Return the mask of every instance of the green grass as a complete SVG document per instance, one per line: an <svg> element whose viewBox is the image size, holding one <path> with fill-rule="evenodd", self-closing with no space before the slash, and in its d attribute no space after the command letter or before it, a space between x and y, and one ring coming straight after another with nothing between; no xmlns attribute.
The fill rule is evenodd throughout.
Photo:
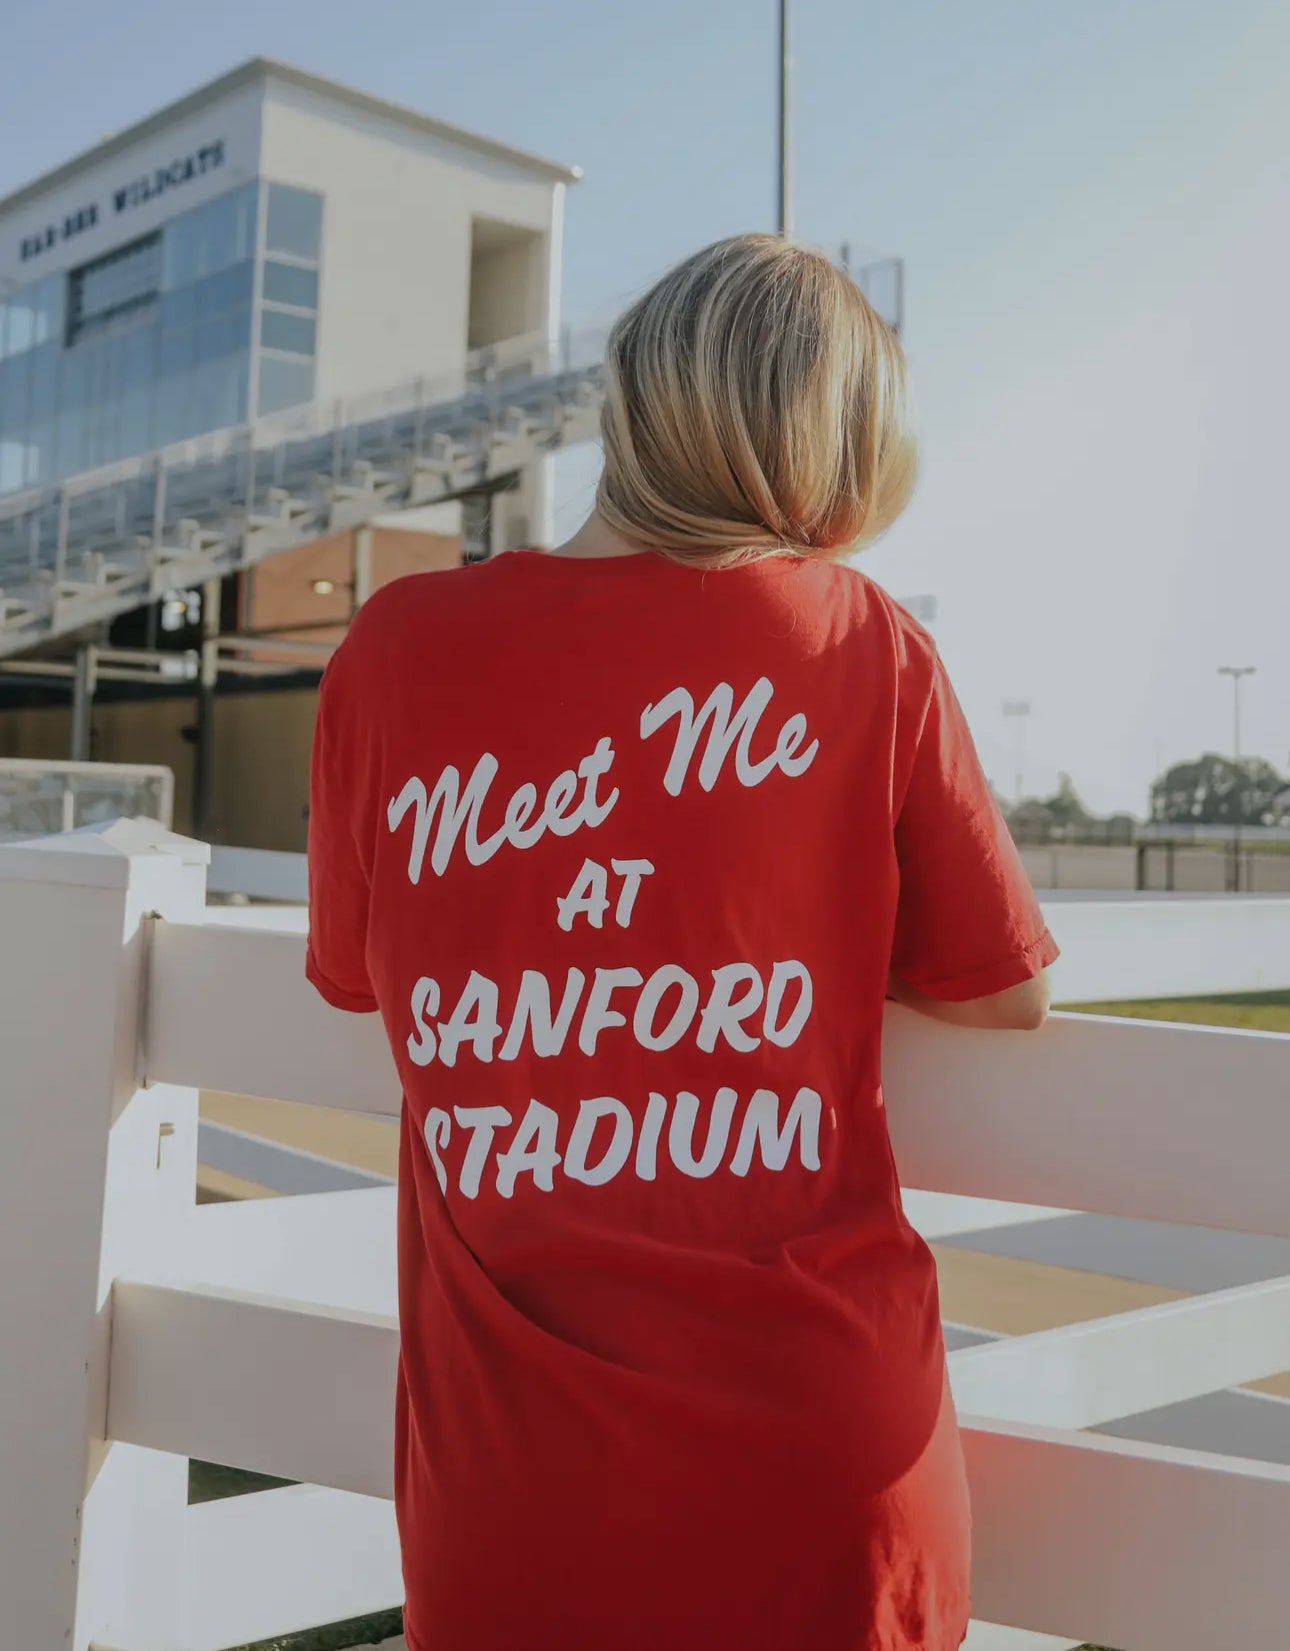
<svg viewBox="0 0 1290 1651"><path fill-rule="evenodd" d="M377 1644L396 1637L402 1633L402 1611L396 1609L372 1615L235 1648L230 1651L350 1651L350 1648Z"/></svg>
<svg viewBox="0 0 1290 1651"><path fill-rule="evenodd" d="M396 1608L361 1617L230 1649L234 1651L346 1651L350 1648L377 1644L398 1637L402 1631L402 1611ZM247 1471L193 1459L189 1465L189 1503L193 1504L282 1488L292 1482Z"/></svg>
<svg viewBox="0 0 1290 1651"><path fill-rule="evenodd" d="M1235 993L1206 998L1157 999L1129 1002L1064 1004L1060 1007L1073 1012L1090 1013L1284 1033L1290 1034L1290 990L1262 993Z"/></svg>
<svg viewBox="0 0 1290 1651"><path fill-rule="evenodd" d="M291 1482L260 1474L193 1459L189 1465L189 1504L194 1504L283 1487Z"/></svg>

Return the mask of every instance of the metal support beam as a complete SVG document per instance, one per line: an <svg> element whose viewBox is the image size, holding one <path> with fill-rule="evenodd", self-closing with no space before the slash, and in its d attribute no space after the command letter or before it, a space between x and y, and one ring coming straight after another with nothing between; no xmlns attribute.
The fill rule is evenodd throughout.
<svg viewBox="0 0 1290 1651"><path fill-rule="evenodd" d="M202 586L202 637L196 706L196 729L193 783L193 835L200 840L208 840L212 809L214 781L214 725L215 695L219 671L219 644L221 581L217 578L208 580Z"/></svg>
<svg viewBox="0 0 1290 1651"><path fill-rule="evenodd" d="M328 657L335 651L336 642L320 640L304 640L287 636L280 637L270 633L259 634L253 633L219 638L218 645L221 657L221 668L227 668L229 662L225 656L251 652L264 652L275 651L303 656L300 668L307 668L310 660L316 660L319 656ZM322 628L315 623L312 629Z"/></svg>
<svg viewBox="0 0 1290 1651"><path fill-rule="evenodd" d="M793 230L792 173L792 61L790 0L779 0L777 143L777 227L779 235L790 236Z"/></svg>
<svg viewBox="0 0 1290 1651"><path fill-rule="evenodd" d="M494 553L494 517L491 492L472 492L463 496L461 504L462 561L473 562L489 559Z"/></svg>
<svg viewBox="0 0 1290 1651"><path fill-rule="evenodd" d="M508 549L507 536L506 507L503 496L506 490L491 491L485 495L487 515L486 540L488 547L488 555L493 558Z"/></svg>
<svg viewBox="0 0 1290 1651"><path fill-rule="evenodd" d="M73 678L72 716L69 755L71 761L89 761L91 753L92 708L97 676L96 648L87 644L77 650Z"/></svg>
<svg viewBox="0 0 1290 1651"><path fill-rule="evenodd" d="M54 567L53 600L55 606L60 598L62 584L65 579L70 529L70 493L67 484L63 484L58 495L57 535Z"/></svg>
<svg viewBox="0 0 1290 1651"><path fill-rule="evenodd" d="M354 612L370 597L372 591L372 565L373 529L369 526L361 526L354 532L354 542L352 598Z"/></svg>

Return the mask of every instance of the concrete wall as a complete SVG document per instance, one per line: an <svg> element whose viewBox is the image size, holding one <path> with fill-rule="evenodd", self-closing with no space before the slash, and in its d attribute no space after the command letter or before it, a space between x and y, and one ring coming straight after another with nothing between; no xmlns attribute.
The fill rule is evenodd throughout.
<svg viewBox="0 0 1290 1651"><path fill-rule="evenodd" d="M544 270L550 266L549 244L555 213L556 182L521 167L300 88L272 80L263 113L262 172L267 179L321 192L325 197L319 321L317 396L324 399L379 389L460 369L466 352L470 297L472 220L481 217L539 236Z"/></svg>
<svg viewBox="0 0 1290 1651"><path fill-rule="evenodd" d="M493 245L479 222L474 225L470 273L468 343L472 349L544 330L546 249L545 238L532 232L517 233Z"/></svg>
<svg viewBox="0 0 1290 1651"><path fill-rule="evenodd" d="M246 581L242 623L248 631L260 632L290 625L295 639L338 642L353 610L357 531L347 531L327 536L271 558L254 567ZM461 563L461 536L381 526L370 529L372 590L409 574L441 570ZM335 588L329 593L318 594L313 588L317 581L330 582ZM285 656L268 648L255 657L282 660ZM303 631L297 628L308 621L311 628Z"/></svg>
<svg viewBox="0 0 1290 1651"><path fill-rule="evenodd" d="M220 696L215 715L214 840L237 845L277 849L302 849L306 844L308 811L309 760L317 702L315 689Z"/></svg>

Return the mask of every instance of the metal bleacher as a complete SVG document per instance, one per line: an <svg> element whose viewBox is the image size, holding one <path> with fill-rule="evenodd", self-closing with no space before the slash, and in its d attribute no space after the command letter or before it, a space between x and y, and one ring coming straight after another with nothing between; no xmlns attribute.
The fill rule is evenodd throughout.
<svg viewBox="0 0 1290 1651"><path fill-rule="evenodd" d="M0 659L151 603L167 592L215 578L332 531L358 526L379 515L490 490L549 451L594 436L600 404L604 331L597 330L552 340L530 336L470 353L461 370L448 378L420 378L391 390L305 408L216 433L0 499Z"/></svg>

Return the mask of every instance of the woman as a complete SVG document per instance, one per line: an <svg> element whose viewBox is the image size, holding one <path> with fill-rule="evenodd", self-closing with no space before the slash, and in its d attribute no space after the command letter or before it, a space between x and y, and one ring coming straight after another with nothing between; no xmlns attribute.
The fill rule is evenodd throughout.
<svg viewBox="0 0 1290 1651"><path fill-rule="evenodd" d="M669 274L622 318L609 340L602 476L594 516L565 547L397 582L366 604L326 674L314 752L309 976L333 1005L382 1013L404 1088L398 1199L401 1332L396 1488L413 1651L951 1651L968 1624L969 1516L930 1252L905 1221L884 1118L879 1051L886 996L964 1025L1032 1028L1047 1011L1043 971L1055 953L930 638L879 589L838 559L891 524L908 499L915 469L900 346L851 282L819 255L772 237L743 236L709 247Z"/></svg>

